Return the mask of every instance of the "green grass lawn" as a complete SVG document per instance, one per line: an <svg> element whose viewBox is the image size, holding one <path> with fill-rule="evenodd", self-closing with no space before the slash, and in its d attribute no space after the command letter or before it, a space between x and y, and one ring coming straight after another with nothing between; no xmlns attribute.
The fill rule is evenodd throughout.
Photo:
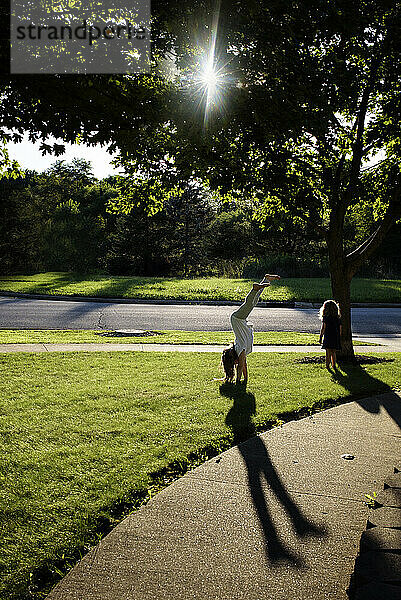
<svg viewBox="0 0 401 600"><path fill-rule="evenodd" d="M144 344L217 344L228 345L233 339L233 332L228 332L178 331L179 330L158 331L153 335L141 337L116 335L114 331L108 330L0 330L0 344L65 343L124 343L129 344L133 343ZM319 335L299 332L255 332L254 341L255 345L319 345ZM362 342L355 341L354 345L361 345ZM363 345L375 345L368 343L363 342Z"/></svg>
<svg viewBox="0 0 401 600"><path fill-rule="evenodd" d="M96 542L99 531L104 531L125 509L144 497L153 480L152 475L175 463L185 464L191 453L201 455L205 448L225 449L238 439L307 408L321 408L354 395L360 397L396 386L401 377L401 354L386 355L394 361L363 367L344 367L334 379L322 365L296 363L300 355L254 354L249 359L250 381L247 391L236 391L236 386L220 386L219 354L177 354L123 352L97 353L77 352L45 355L22 353L0 355L2 402L0 413L1 482L0 501L1 522L0 549L0 597L11 600L43 597L49 579Z"/></svg>
<svg viewBox="0 0 401 600"><path fill-rule="evenodd" d="M214 278L183 279L179 278L165 278L83 275L59 272L51 272L27 276L0 276L0 291L87 296L147 299L214 300L242 301L250 286L251 280ZM303 301L322 302L331 296L330 282L328 278L288 278L274 283L263 292L262 300L286 301ZM352 301L357 302L401 302L401 280L354 279L352 285Z"/></svg>

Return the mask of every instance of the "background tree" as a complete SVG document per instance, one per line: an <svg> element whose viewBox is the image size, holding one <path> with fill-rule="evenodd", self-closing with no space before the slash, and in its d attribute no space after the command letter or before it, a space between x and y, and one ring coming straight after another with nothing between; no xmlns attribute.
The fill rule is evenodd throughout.
<svg viewBox="0 0 401 600"><path fill-rule="evenodd" d="M106 210L106 199L102 195L90 173L90 164L85 161L74 161L69 165L59 162L41 174L30 171L21 172L21 176L13 180L5 177L0 178L0 203L1 219L0 266L2 273L48 270L76 270L86 271L95 269L99 266L105 240Z"/></svg>
<svg viewBox="0 0 401 600"><path fill-rule="evenodd" d="M209 181L213 184L253 195L265 208L266 216L282 211L312 224L327 245L333 294L340 303L343 316L343 356L353 359L350 304L350 284L353 276L378 247L401 214L400 133L397 111L400 101L401 60L397 49L400 36L400 3L366 1L356 3L328 2L250 4L230 7L222 3L220 15L220 39L227 50L222 63L233 56L239 91L228 90L229 124L223 111L210 116L207 147L196 130L193 136L197 157L205 154ZM360 201L362 192L366 201L373 200L365 188L375 179L374 191L381 199L381 217L374 231L356 247L346 250L346 222L354 205ZM180 55L177 63L188 72L192 60L189 36L191 15L185 13L179 22ZM380 151L385 153L385 162L365 173L366 161ZM216 77L219 62L218 53L214 59Z"/></svg>
<svg viewBox="0 0 401 600"><path fill-rule="evenodd" d="M209 191L203 187L197 182L193 181L188 183L181 192L171 196L164 205L164 210L170 223L172 245L176 259L176 268L186 276L208 271L210 259L207 252L208 238L210 234L209 228L215 217L217 200L213 198Z"/></svg>
<svg viewBox="0 0 401 600"><path fill-rule="evenodd" d="M0 177L0 269L3 274L41 269L41 253L40 228L43 221L46 208L35 196L32 192L33 181L36 174L32 171L20 172L20 176L14 179L6 177Z"/></svg>

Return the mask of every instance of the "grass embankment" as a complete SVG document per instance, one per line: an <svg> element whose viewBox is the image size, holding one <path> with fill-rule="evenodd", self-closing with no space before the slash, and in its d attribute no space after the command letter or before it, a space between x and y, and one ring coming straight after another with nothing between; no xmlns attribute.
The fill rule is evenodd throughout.
<svg viewBox="0 0 401 600"><path fill-rule="evenodd" d="M242 301L250 286L251 280L237 279L209 278L185 279L171 277L167 278L135 277L91 275L82 275L70 273L51 272L27 276L0 276L0 292L5 291L55 295L72 295L83 296L167 300L213 300ZM262 301L289 301L322 302L331 296L330 280L326 278L288 278L273 283L271 287L264 291ZM400 302L401 294L401 280L354 279L351 288L352 302L378 302L391 303Z"/></svg>
<svg viewBox="0 0 401 600"><path fill-rule="evenodd" d="M401 374L401 355L388 355L394 361L374 365L349 367L334 378L320 365L308 365L295 362L300 355L253 355L250 360L251 381L247 391L236 391L236 386L222 386L212 378L221 376L218 354L106 353L77 353L59 354L17 354L0 356L2 391L2 407L0 415L1 478L0 597L9 599L40 598L34 592L63 568L97 540L97 535L146 495L154 475L172 464L185 465L191 453L200 456L204 448L224 449L240 438L305 409L321 408L354 395L363 396L398 385Z"/></svg>
<svg viewBox="0 0 401 600"><path fill-rule="evenodd" d="M114 343L137 344L193 344L216 345L228 345L233 339L233 332L182 331L174 330L151 332L155 335L141 336L126 336L117 334L111 330L0 330L0 344L32 344L37 343L50 344L55 343L59 344L68 343ZM319 345L319 335L299 332L255 332L254 339L255 345ZM362 342L355 341L353 345L361 345ZM376 345L367 342L362 345Z"/></svg>

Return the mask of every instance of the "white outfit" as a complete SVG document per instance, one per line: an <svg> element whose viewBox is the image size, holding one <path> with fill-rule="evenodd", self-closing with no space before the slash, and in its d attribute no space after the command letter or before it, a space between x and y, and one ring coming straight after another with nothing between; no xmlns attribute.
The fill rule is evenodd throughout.
<svg viewBox="0 0 401 600"><path fill-rule="evenodd" d="M253 324L247 321L248 316L257 303L264 288L257 291L252 289L248 294L243 304L231 315L230 320L235 336L235 341L234 346L238 357L244 349L247 356L253 349Z"/></svg>

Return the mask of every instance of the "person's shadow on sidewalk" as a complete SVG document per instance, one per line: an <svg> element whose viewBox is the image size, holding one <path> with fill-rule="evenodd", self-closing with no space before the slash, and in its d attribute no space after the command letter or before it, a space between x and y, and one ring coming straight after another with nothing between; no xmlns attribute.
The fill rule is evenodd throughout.
<svg viewBox="0 0 401 600"><path fill-rule="evenodd" d="M340 370L337 369L332 376L339 384L350 392L354 396L361 393L361 382L364 390L362 399L354 399L362 408L368 412L375 414L379 413L381 409L385 410L398 426L401 430L401 402L399 396L394 393L389 385L367 373L363 367L359 364L354 364L340 363ZM394 359L386 359L391 361Z"/></svg>
<svg viewBox="0 0 401 600"><path fill-rule="evenodd" d="M326 536L326 528L316 526L304 516L299 508L289 495L278 474L270 458L266 446L257 434L252 418L256 411L255 395L246 391L244 387L231 384L222 384L220 388L220 394L233 400L233 405L226 417L226 424L232 429L234 436L234 443L237 444L247 470L249 488L254 506L263 530L266 546L266 553L268 560L272 563L288 563L299 568L305 566L301 557L289 549L280 539L270 514L262 483L264 478L288 515L298 536Z"/></svg>

